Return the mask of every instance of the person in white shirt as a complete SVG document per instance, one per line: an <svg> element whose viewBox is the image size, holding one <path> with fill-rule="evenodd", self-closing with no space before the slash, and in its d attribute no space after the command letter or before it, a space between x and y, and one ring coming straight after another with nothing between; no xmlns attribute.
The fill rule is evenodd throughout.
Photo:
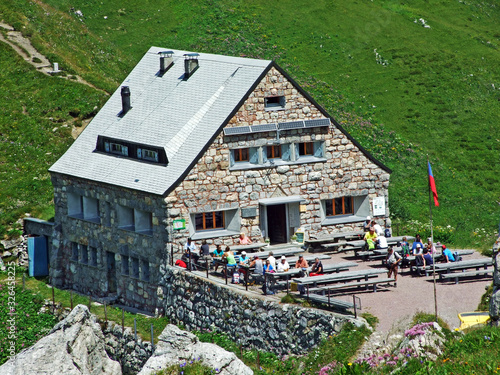
<svg viewBox="0 0 500 375"><path fill-rule="evenodd" d="M287 261L285 256L282 256L279 263L277 265L277 272L287 272L290 268L289 264Z"/></svg>
<svg viewBox="0 0 500 375"><path fill-rule="evenodd" d="M385 236L382 235L378 237L377 236L378 246L381 249L387 249L388 247L388 245L387 240Z"/></svg>
<svg viewBox="0 0 500 375"><path fill-rule="evenodd" d="M372 223L372 225L376 234L378 235L376 236L380 236L383 235L383 231L382 227L373 220Z"/></svg>
<svg viewBox="0 0 500 375"><path fill-rule="evenodd" d="M276 260L273 255L273 251L269 252L269 256L268 256L267 260L269 260L271 265L273 268L274 269L276 269Z"/></svg>
<svg viewBox="0 0 500 375"><path fill-rule="evenodd" d="M421 245L419 244L417 244L415 250L413 250L413 254L415 255L422 254L422 252L423 250Z"/></svg>

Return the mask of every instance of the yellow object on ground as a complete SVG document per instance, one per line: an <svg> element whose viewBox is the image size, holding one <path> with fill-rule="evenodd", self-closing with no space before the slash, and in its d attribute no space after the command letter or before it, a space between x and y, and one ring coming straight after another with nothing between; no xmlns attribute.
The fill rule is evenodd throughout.
<svg viewBox="0 0 500 375"><path fill-rule="evenodd" d="M477 311L475 312L466 312L458 314L459 319L462 323L458 329L460 331L471 327L476 325L483 324L487 323L490 319L489 311Z"/></svg>

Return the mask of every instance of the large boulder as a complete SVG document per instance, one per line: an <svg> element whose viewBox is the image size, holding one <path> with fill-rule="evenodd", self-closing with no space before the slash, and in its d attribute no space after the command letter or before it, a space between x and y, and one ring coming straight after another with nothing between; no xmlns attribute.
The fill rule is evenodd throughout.
<svg viewBox="0 0 500 375"><path fill-rule="evenodd" d="M100 327L96 320L95 316L91 315L87 307L83 305L77 305L67 317L56 325L47 336L38 341L35 345L20 352L0 367L0 374L5 375L55 374L76 375L113 375L122 374L120 363L110 360L105 350L104 337Z"/></svg>
<svg viewBox="0 0 500 375"><path fill-rule="evenodd" d="M218 371L217 374L230 375L250 375L254 372L235 356L235 354L227 351L214 344L200 342L198 338L193 334L181 330L174 325L168 325L158 338L158 343L152 356L146 363L138 375L149 375L173 365L181 365L194 361L198 361L207 366Z"/></svg>

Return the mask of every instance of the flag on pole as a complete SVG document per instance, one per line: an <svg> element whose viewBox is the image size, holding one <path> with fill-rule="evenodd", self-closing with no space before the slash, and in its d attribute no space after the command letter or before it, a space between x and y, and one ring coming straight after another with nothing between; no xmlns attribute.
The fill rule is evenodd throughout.
<svg viewBox="0 0 500 375"><path fill-rule="evenodd" d="M434 178L433 176L431 166L429 161L428 163L428 167L429 183L430 189L432 192L434 200L435 206L439 206L438 197L437 191Z"/></svg>

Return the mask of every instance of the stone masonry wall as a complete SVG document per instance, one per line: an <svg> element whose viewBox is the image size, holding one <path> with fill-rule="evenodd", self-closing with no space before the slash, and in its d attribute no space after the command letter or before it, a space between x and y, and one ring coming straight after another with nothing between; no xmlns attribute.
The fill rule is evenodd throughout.
<svg viewBox="0 0 500 375"><path fill-rule="evenodd" d="M157 283L159 278L157 264L168 261L166 251L168 236L165 229L166 211L163 198L141 193L53 174L52 178L56 216L55 229L50 254L50 274L52 281L59 287L69 287L85 294L92 294L100 297L113 296L129 306L154 311L157 306ZM146 235L118 228L117 211L118 204L152 213L153 235ZM93 222L68 216L68 191L99 200L100 223ZM72 260L72 242L97 248L97 262L93 266L89 260L86 264L80 260ZM115 271L108 270L108 251L115 258ZM129 258L129 275L123 274L123 266L124 256ZM132 259L138 259L139 277L133 274ZM110 286L110 274L116 277L116 293ZM149 281L142 276L146 274L146 263L149 263Z"/></svg>
<svg viewBox="0 0 500 375"><path fill-rule="evenodd" d="M341 230L358 230L362 228L364 217L359 222L325 226L321 224L321 200L344 196L368 196L370 200L377 196L385 196L386 214L376 218L383 226L388 225L388 196L389 174L368 158L339 130L333 124L328 128L300 129L280 132L280 143L324 141L326 161L303 164L298 163L278 166L266 165L256 165L255 169L237 170L230 170L230 149L240 147L255 147L267 145L276 139L276 133L272 132L233 136L224 136L222 132L181 184L165 199L171 218L184 218L189 223L190 214L199 212L250 207L258 208L259 199L270 198L281 189L284 195L301 195L306 203L306 210L300 214L301 227L311 236L320 236ZM266 76L230 121L227 127L273 123L300 119L307 120L324 118L323 114L296 89L286 78L273 68ZM260 230L259 212L256 217L241 219L241 231L248 234L255 240L262 240L262 234ZM284 110L265 111L264 98L270 95L286 95L286 106ZM208 242L231 244L236 243L238 235L219 238ZM187 230L177 232L178 239L189 237L191 233Z"/></svg>
<svg viewBox="0 0 500 375"><path fill-rule="evenodd" d="M490 300L490 313L492 324L499 326L500 324L500 236L498 238L493 246L493 263L494 267L493 280L493 293Z"/></svg>
<svg viewBox="0 0 500 375"><path fill-rule="evenodd" d="M152 347L150 342L142 341L140 337L138 337L137 342L131 328L126 328L123 332L120 325L109 322L107 326L102 330L105 338L106 351L110 358L120 363L123 375L134 375L138 373L152 354Z"/></svg>
<svg viewBox="0 0 500 375"><path fill-rule="evenodd" d="M252 294L210 281L174 267L161 265L160 270L162 276L161 285L164 290L163 301L166 315L173 324L183 324L187 330L197 330L210 329L225 333L234 341L246 348L253 348L278 354L290 353L299 354L319 344L326 336L338 333L347 321L357 325L364 324L361 320L357 320L352 316L342 315L315 309L273 302Z"/></svg>

